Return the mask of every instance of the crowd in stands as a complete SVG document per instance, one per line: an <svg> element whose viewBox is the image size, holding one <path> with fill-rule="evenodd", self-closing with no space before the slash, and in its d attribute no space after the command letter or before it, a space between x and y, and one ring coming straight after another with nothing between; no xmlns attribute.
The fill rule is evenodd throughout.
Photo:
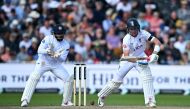
<svg viewBox="0 0 190 109"><path fill-rule="evenodd" d="M110 63L119 62L119 59L122 53L122 39L127 32L126 29L126 21L131 17L137 18L142 29L146 29L153 35L160 39L162 45L159 54L159 60L157 64L170 65L186 65L190 64L190 0L1 0L0 3L0 63L27 63L34 62L38 58L37 53L37 48L41 41L46 35L50 35L51 33L52 26L56 24L62 24L68 27L67 35L65 34L64 38L69 41L71 47L67 62L104 63ZM145 52L149 55L152 53L153 48L153 44L147 44L147 48Z"/></svg>

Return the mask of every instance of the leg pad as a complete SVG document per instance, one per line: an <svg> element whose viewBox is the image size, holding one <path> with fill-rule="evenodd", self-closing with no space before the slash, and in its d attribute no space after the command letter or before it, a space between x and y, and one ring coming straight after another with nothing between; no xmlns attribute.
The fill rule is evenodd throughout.
<svg viewBox="0 0 190 109"><path fill-rule="evenodd" d="M118 89L122 83L123 82L117 82L111 81L109 82L108 82L102 90L98 93L98 97L105 97L109 95L110 93L111 95L111 93L114 89Z"/></svg>

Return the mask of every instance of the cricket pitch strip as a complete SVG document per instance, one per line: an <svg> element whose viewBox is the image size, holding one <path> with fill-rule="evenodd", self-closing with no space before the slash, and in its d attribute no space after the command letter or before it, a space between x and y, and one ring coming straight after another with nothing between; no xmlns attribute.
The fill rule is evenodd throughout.
<svg viewBox="0 0 190 109"><path fill-rule="evenodd" d="M81 107L77 106L66 107L56 106L33 106L31 107L26 107L26 109L151 109L153 108L148 108L144 106L106 106L102 107L94 106L79 106ZM175 106L159 106L154 109L190 109L190 107L183 107L179 106L181 107ZM0 109L23 109L23 107L15 106L4 106L2 107L1 105Z"/></svg>

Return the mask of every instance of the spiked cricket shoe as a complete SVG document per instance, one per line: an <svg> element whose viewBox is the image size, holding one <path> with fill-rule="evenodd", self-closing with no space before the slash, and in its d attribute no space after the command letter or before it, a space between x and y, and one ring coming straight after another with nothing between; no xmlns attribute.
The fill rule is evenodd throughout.
<svg viewBox="0 0 190 109"><path fill-rule="evenodd" d="M152 102L149 103L148 104L147 102L146 107L151 108L156 108L156 104Z"/></svg>
<svg viewBox="0 0 190 109"><path fill-rule="evenodd" d="M28 104L27 100L23 100L21 104L21 107L27 107L28 105Z"/></svg>
<svg viewBox="0 0 190 109"><path fill-rule="evenodd" d="M61 106L73 106L73 103L71 101L67 101L69 102L63 103L62 102Z"/></svg>
<svg viewBox="0 0 190 109"><path fill-rule="evenodd" d="M100 97L98 99L98 106L103 107L104 105L104 98Z"/></svg>

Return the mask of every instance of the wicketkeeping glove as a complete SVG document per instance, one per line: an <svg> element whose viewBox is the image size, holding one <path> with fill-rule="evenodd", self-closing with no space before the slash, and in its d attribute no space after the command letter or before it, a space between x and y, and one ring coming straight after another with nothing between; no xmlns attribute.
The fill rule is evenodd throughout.
<svg viewBox="0 0 190 109"><path fill-rule="evenodd" d="M149 56L149 60L150 58L149 63L154 63L158 61L159 56L157 54L153 54Z"/></svg>
<svg viewBox="0 0 190 109"><path fill-rule="evenodd" d="M52 50L49 48L47 48L46 51L48 55L52 56L54 54Z"/></svg>
<svg viewBox="0 0 190 109"><path fill-rule="evenodd" d="M57 52L56 51L52 57L55 58L61 57L60 56L61 54Z"/></svg>
<svg viewBox="0 0 190 109"><path fill-rule="evenodd" d="M64 50L60 50L56 52L55 52L52 57L55 58L56 58L60 57L63 53Z"/></svg>

